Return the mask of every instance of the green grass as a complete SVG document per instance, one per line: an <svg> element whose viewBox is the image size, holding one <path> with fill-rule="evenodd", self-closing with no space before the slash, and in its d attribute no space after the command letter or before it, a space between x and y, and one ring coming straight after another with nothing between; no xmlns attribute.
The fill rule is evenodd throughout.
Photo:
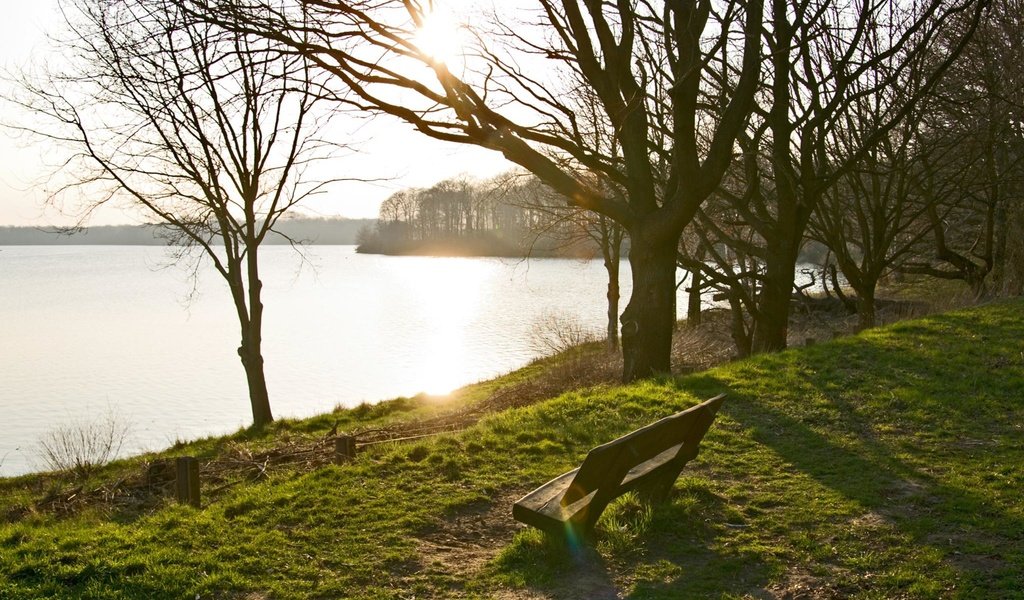
<svg viewBox="0 0 1024 600"><path fill-rule="evenodd" d="M76 597L119 598L491 597L498 590L559 596L614 589L636 598L766 597L813 592L826 597L891 598L1024 598L1024 514L1019 497L1024 484L1024 303L1018 301L930 317L803 349L746 360L695 375L571 393L525 408L498 413L465 431L418 442L377 446L349 465L324 467L311 472L277 471L261 482L235 486L198 510L169 504L134 516L89 510L67 518L34 511L0 526L0 598ZM508 500L577 464L591 447L722 391L730 394L695 461L685 470L669 502L650 508L629 494L613 504L601 520L593 548L568 547L533 530L511 527ZM277 436L318 434L343 417L348 425L437 411L423 398L357 414L341 413L177 448L174 453L216 453L233 444L272 444ZM9 513L48 484L31 476L0 484L0 508ZM479 561L429 542L454 539L491 549ZM95 476L114 476L139 465L128 460Z"/></svg>

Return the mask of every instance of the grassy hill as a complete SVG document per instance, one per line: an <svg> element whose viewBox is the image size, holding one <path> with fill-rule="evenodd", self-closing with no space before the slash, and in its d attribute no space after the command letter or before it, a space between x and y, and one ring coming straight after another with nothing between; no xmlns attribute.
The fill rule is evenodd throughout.
<svg viewBox="0 0 1024 600"><path fill-rule="evenodd" d="M1 598L379 598L479 597L514 598L704 598L1024 598L1024 508L1020 500L1024 474L1024 302L1017 301L906 322L824 344L738 362L691 376L585 390L488 416L461 432L366 448L352 464L311 466L302 462L261 475L221 482L200 510L174 505L168 500L135 511L100 503L69 513L41 509L39 499L68 483L44 475L0 482L0 586ZM595 548L567 548L511 521L510 504L521 494L579 463L589 448L722 391L730 394L698 457L684 472L669 502L651 509L629 495L614 503L599 524ZM278 425L266 434L251 433L176 447L167 454L193 454L224 461L299 439L323 437L336 422L344 428L405 418L428 410L423 401L405 401ZM85 488L141 469L137 459L102 469ZM530 377L526 371L486 385L493 387Z"/></svg>

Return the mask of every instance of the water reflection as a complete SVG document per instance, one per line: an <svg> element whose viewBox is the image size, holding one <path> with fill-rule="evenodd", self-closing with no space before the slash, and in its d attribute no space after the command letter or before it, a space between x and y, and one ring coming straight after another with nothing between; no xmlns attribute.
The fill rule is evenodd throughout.
<svg viewBox="0 0 1024 600"><path fill-rule="evenodd" d="M423 264L414 270L409 283L411 292L422 301L422 309L426 324L424 354L413 376L428 394L447 394L466 382L467 364L467 334L470 325L481 308L482 290L494 276L496 264L479 261L418 259Z"/></svg>
<svg viewBox="0 0 1024 600"><path fill-rule="evenodd" d="M162 448L176 440L229 432L251 421L244 378L236 353L238 330L224 283L209 268L199 271L199 296L187 304L188 275L180 268L158 269L168 255L157 247L35 247L6 247L0 255L0 340L0 409L4 415L5 435L0 437L0 475L31 470L36 440L55 425L84 421L98 407L112 406L133 424L126 452ZM540 316L553 312L572 315L594 330L603 331L605 273L599 262L365 256L355 254L352 247L314 247L308 250L317 270L306 268L286 246L263 249L266 315L264 337L268 385L276 417L307 416L336 407L421 392L440 393L517 368L537 356L530 344L530 328Z"/></svg>
<svg viewBox="0 0 1024 600"><path fill-rule="evenodd" d="M190 287L188 274L180 268L158 269L168 256L157 247L34 247L5 247L0 255L0 410L5 432L0 438L0 475L31 471L37 439L57 425L87 421L98 410L111 407L132 424L126 452L163 448L177 440L229 432L251 421L243 371L237 358L238 328L223 281L209 268L199 271L199 297L184 303ZM287 246L263 249L266 316L264 335L268 388L276 417L302 417L356 404L426 391L437 394L520 367L538 355L531 343L531 329L538 320L552 313L570 316L593 331L604 332L606 275L599 261L399 257L356 255L352 247L320 246L307 250L317 270L305 268ZM630 294L628 263L622 263L623 298ZM676 305L685 312L685 291Z"/></svg>

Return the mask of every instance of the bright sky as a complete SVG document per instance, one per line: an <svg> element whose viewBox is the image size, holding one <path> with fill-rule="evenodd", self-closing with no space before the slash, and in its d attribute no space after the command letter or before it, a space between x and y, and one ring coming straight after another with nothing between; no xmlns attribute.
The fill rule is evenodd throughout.
<svg viewBox="0 0 1024 600"><path fill-rule="evenodd" d="M364 177L390 179L377 183L349 183L336 185L330 193L313 199L303 207L304 212L320 215L339 215L356 218L375 217L380 203L395 191L407 187L428 186L442 179L463 173L483 177L494 175L513 167L497 153L477 148L434 141L414 131L410 126L385 117L364 125L355 134L354 141L361 142L359 155L339 156L336 168L341 177L346 171ZM41 226L71 223L71 219L45 204L41 188L47 174L41 156L46 148L22 136L17 138L8 130L0 128L0 225L20 225ZM46 33L62 25L56 0L0 0L0 68L11 69L45 59L47 43ZM141 222L139 215L110 208L94 214L88 224L97 225ZM467 0L449 0L454 9L460 5L471 6L478 3ZM0 80L0 94L6 93L6 84Z"/></svg>

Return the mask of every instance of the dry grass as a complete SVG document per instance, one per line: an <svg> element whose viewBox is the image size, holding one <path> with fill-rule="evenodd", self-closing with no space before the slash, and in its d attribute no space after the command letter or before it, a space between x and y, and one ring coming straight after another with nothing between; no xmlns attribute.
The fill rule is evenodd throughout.
<svg viewBox="0 0 1024 600"><path fill-rule="evenodd" d="M536 320L531 327L530 347L539 355L555 355L570 351L575 348L600 340L601 336L596 332L588 328L574 315L554 312L548 312Z"/></svg>
<svg viewBox="0 0 1024 600"><path fill-rule="evenodd" d="M120 451L129 433L129 425L109 409L104 415L100 415L92 419L61 425L45 434L39 441L40 457L48 470L71 473L80 479L85 479L96 469L110 462Z"/></svg>

